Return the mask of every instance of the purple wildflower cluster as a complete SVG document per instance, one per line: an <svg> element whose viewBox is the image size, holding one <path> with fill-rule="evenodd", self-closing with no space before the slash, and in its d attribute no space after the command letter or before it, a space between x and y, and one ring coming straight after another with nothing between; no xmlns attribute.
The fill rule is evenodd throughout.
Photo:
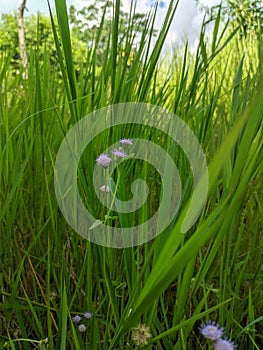
<svg viewBox="0 0 263 350"><path fill-rule="evenodd" d="M206 324L204 323L203 322L199 328L200 333L207 339L208 339L212 341L212 345L215 350L233 350L237 348L238 347L232 342L228 339L224 338L225 339L221 338L224 336L224 328L220 327L219 324L214 321L210 321Z"/></svg>
<svg viewBox="0 0 263 350"><path fill-rule="evenodd" d="M120 143L123 145L132 145L132 140L130 139L122 138L121 140L120 138Z"/></svg>
<svg viewBox="0 0 263 350"><path fill-rule="evenodd" d="M72 318L73 323L74 323L78 324L78 328L79 332L85 332L87 328L87 320L92 318L93 316L93 314L89 312L84 312L83 315L76 315L73 317Z"/></svg>
<svg viewBox="0 0 263 350"><path fill-rule="evenodd" d="M112 153L115 158L120 160L127 156L127 153L121 148L123 147L132 145L132 140L130 139L123 138L119 141L121 145L119 149L115 149ZM112 158L108 155L103 153L97 157L96 162L97 164L105 169L109 167L112 162ZM105 185L103 185L100 187L100 191L105 193L109 193L111 191L110 190L109 186Z"/></svg>
<svg viewBox="0 0 263 350"><path fill-rule="evenodd" d="M112 160L107 154L103 154L103 153L98 156L100 157L97 157L96 161L98 165L103 166L101 167L106 168L111 164Z"/></svg>

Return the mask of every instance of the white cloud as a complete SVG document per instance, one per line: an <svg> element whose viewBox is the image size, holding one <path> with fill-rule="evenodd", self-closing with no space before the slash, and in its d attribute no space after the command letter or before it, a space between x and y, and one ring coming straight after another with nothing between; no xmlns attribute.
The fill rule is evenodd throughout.
<svg viewBox="0 0 263 350"><path fill-rule="evenodd" d="M178 43L181 38L187 38L191 46L194 44L198 36L203 16L197 6L195 0L179 0L179 4L172 24L166 40L166 47L170 46L174 43ZM37 0L27 0L27 7L30 13L38 11L48 13L47 4L45 0L35 1ZM170 0L163 0L158 2L161 5L158 10L155 24L157 29L161 28ZM1 6L0 13L16 10L22 0L1 0ZM137 0L137 12L146 13L149 11L150 7L154 2L153 0ZM82 8L83 6L87 6L95 0L67 0L68 5L74 4L78 8ZM220 0L201 0L201 4L211 6L220 3ZM124 10L128 12L130 9L131 0L122 0ZM54 6L54 0L50 0L52 6Z"/></svg>
<svg viewBox="0 0 263 350"><path fill-rule="evenodd" d="M210 7L218 5L223 1L221 0L200 0L198 1L202 4L201 5L205 6Z"/></svg>
<svg viewBox="0 0 263 350"><path fill-rule="evenodd" d="M191 46L194 47L198 37L202 22L203 18L203 14L198 7L195 0L180 0L172 23L169 31L167 37L165 45L166 49L171 47L175 44L179 43L186 38ZM170 2L170 0L163 0L158 3L162 3L162 7L158 9L155 25L157 29L160 29L161 27ZM137 2L137 11L140 12L145 13L149 10L150 6L153 1L149 0L141 0ZM130 0L123 0L124 8L128 12L130 4ZM209 1L211 5L220 2L219 0L213 0ZM201 0L205 2L209 0Z"/></svg>
<svg viewBox="0 0 263 350"><path fill-rule="evenodd" d="M48 13L48 10L47 1L43 0L38 0L40 1L34 0L27 0L26 4L26 8L25 15L35 13L39 11L43 13ZM1 1L0 10L0 15L3 13L7 13L17 11L20 5L22 0L0 0ZM53 3L53 0L51 0L51 3Z"/></svg>
<svg viewBox="0 0 263 350"><path fill-rule="evenodd" d="M179 0L179 4L172 24L166 40L166 47L172 46L174 43L178 43L181 39L188 38L190 44L193 45L198 35L202 20L203 16L197 8L195 0ZM155 23L156 29L160 29L162 25L170 0L163 0L159 2L160 6L158 10ZM140 13L147 13L150 9L151 5L155 1L147 0L138 0L136 6L136 11ZM71 0L75 5L80 8L84 6L87 6L94 1L92 0ZM131 0L122 0L123 8L125 11L129 12L130 8Z"/></svg>
<svg viewBox="0 0 263 350"><path fill-rule="evenodd" d="M179 4L174 17L170 32L168 35L174 42L178 42L182 38L188 38L190 44L193 44L198 34L198 27L195 19L199 19L199 13L194 0L179 0Z"/></svg>
<svg viewBox="0 0 263 350"><path fill-rule="evenodd" d="M3 13L5 13L18 9L19 5L21 1L19 0L13 0L11 4L10 1L11 0L1 0L0 12Z"/></svg>

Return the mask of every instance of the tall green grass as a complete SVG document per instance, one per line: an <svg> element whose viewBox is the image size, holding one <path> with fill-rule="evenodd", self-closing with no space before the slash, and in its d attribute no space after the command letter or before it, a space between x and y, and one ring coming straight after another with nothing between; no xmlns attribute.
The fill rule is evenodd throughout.
<svg viewBox="0 0 263 350"><path fill-rule="evenodd" d="M146 349L208 349L198 330L199 323L212 319L218 321L225 329L226 334L238 344L239 349L262 349L262 330L262 124L263 104L262 43L259 35L249 39L239 37L238 31L228 26L224 27L219 12L211 40L206 39L206 23L202 28L197 52L192 55L187 45L167 60L161 56L161 51L178 3L171 1L163 26L153 47L153 30L156 7L149 15L140 44L133 52L133 59L128 65L128 57L121 54L122 50L129 52L134 46L135 36L132 20L124 38L120 38L118 20L120 2L115 0L111 33L103 67L98 67L96 61L96 48L100 39L99 32L81 65L80 76L75 76L74 49L71 41L65 0L56 0L56 15L50 12L60 69L60 74L51 66L48 51L43 61L38 61L38 51L30 53L29 79L24 81L21 74L13 75L9 63L8 54L0 59L1 92L0 96L1 170L0 205L1 252L0 269L0 348L21 349L136 349L131 333L134 326L144 323L150 327L152 335ZM95 193L89 190L89 174L84 174L84 169L90 169L108 141L126 136L133 137L140 136L157 143L169 152L177 164L183 185L183 194L181 208L174 224L152 241L141 246L119 250L98 246L84 240L69 227L59 210L54 193L54 166L57 152L66 133L77 121L96 109L120 102L145 102L163 107L181 117L195 133L205 152L209 165L209 190L206 205L194 227L185 234L181 234L180 227L191 196L192 184L189 165L184 154L163 135L148 128L126 127L109 130L95 138L82 159L79 171L83 196L90 195L88 203L98 216L104 211L97 202ZM121 174L131 183L131 167L135 178L139 176L146 178L151 190L150 201L140 214L144 219L158 206L162 183L154 170L140 162L133 161L125 167L120 167ZM81 334L71 318L85 311L93 312L93 318L87 321L87 331ZM119 196L126 198L126 184L121 184ZM134 218L127 218L127 224Z"/></svg>

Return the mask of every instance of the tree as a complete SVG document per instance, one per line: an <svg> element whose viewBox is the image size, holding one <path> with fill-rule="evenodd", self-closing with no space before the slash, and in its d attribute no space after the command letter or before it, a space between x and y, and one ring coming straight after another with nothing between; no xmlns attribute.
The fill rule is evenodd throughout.
<svg viewBox="0 0 263 350"><path fill-rule="evenodd" d="M240 26L242 34L246 35L250 33L259 29L263 31L263 6L262 0L246 0L244 1L228 1L228 11L230 16L235 19Z"/></svg>
<svg viewBox="0 0 263 350"><path fill-rule="evenodd" d="M113 2L110 0L96 0L88 6L78 10L72 5L69 10L69 16L72 32L89 47L91 48L95 38L100 32L100 39L97 45L96 56L98 65L102 65L104 60L104 54L107 48L111 31L112 24ZM146 14L136 13L131 14L123 10L123 6L121 4L121 8L119 20L119 31L120 35L119 40L121 43L127 33L128 28L132 25L134 32L136 32L138 37L145 30L146 18Z"/></svg>
<svg viewBox="0 0 263 350"><path fill-rule="evenodd" d="M87 49L92 49L96 36L100 33L99 41L96 45L96 63L97 67L102 67L105 61L105 55L109 42L112 24L113 1L108 0L98 0L88 6L78 10L72 5L69 10L69 17L71 29L71 38L74 49L74 56L76 72L81 68L81 63L86 58ZM28 62L36 53L40 64L44 60L44 56L48 57L53 68L59 70L57 63L57 53L51 27L50 18L41 14L26 16L22 13L22 22L24 33L24 39L22 46L27 48ZM17 17L13 14L2 14L0 21L0 54L5 54L9 53L11 57L11 65L13 69L13 73L20 71L21 63L20 57L23 51L18 45L19 31L17 24ZM146 14L135 13L131 14L121 10L119 21L119 39L118 43L119 48L125 47L126 33L132 25L133 33L136 33L138 42L140 34L145 28L146 18ZM129 57L128 62L133 53L132 51L128 50L130 52L121 52ZM27 67L27 61L22 59L22 66ZM21 9L25 10L25 0L23 0L24 5Z"/></svg>
<svg viewBox="0 0 263 350"><path fill-rule="evenodd" d="M29 78L28 77L28 58L26 48L25 31L23 22L24 12L24 11L26 7L26 1L28 0L22 0L22 1L18 9L17 17L18 27L18 35L20 51L20 55L22 62L22 66L24 69L22 76L25 79Z"/></svg>
<svg viewBox="0 0 263 350"><path fill-rule="evenodd" d="M25 39L29 64L33 57L37 55L39 64L40 64L44 61L45 57L49 59L51 68L59 72L59 67L57 63L57 53L54 41L50 20L50 18L39 13L36 15L24 16L23 20L23 24L25 31ZM5 57L10 56L10 61L13 74L17 74L20 71L21 63L20 51L18 39L18 35L17 16L13 14L2 14L0 21L0 55ZM82 58L85 57L86 49L86 45L82 42L74 35L72 35L72 39L74 47L74 57L77 62L81 62Z"/></svg>
<svg viewBox="0 0 263 350"><path fill-rule="evenodd" d="M245 0L241 1L235 0L228 0L222 4L210 7L203 5L201 0L196 0L200 7L212 15L217 11L220 6L223 15L231 22L239 26L241 35L247 35L251 33L259 31L263 32L263 0Z"/></svg>

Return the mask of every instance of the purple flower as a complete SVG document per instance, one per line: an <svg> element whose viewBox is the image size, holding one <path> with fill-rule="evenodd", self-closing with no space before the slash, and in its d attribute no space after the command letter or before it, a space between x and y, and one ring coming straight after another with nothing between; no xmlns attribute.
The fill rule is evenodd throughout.
<svg viewBox="0 0 263 350"><path fill-rule="evenodd" d="M124 144L127 145L132 145L132 140L130 139L122 138L121 140L120 138L120 143L124 145Z"/></svg>
<svg viewBox="0 0 263 350"><path fill-rule="evenodd" d="M86 319L91 319L93 316L93 314L89 312L86 312L83 314Z"/></svg>
<svg viewBox="0 0 263 350"><path fill-rule="evenodd" d="M124 152L116 149L116 150L112 152L117 158L123 158L128 155Z"/></svg>
<svg viewBox="0 0 263 350"><path fill-rule="evenodd" d="M223 328L219 328L219 326L216 322L212 321L210 321L206 324L202 323L199 329L201 334L207 339L216 340L222 337L223 335L224 330Z"/></svg>
<svg viewBox="0 0 263 350"><path fill-rule="evenodd" d="M226 339L217 339L215 343L212 345L215 350L232 350L236 349L237 346L232 342Z"/></svg>
<svg viewBox="0 0 263 350"><path fill-rule="evenodd" d="M100 191L103 192L109 193L110 191L110 187L105 185L103 185L100 187Z"/></svg>
<svg viewBox="0 0 263 350"><path fill-rule="evenodd" d="M85 332L86 330L86 326L84 324L80 324L78 327L78 330L81 332Z"/></svg>
<svg viewBox="0 0 263 350"><path fill-rule="evenodd" d="M112 161L112 159L106 154L100 154L99 157L97 157L96 161L98 165L103 166L101 167L107 168L110 164Z"/></svg>
<svg viewBox="0 0 263 350"><path fill-rule="evenodd" d="M77 315L73 317L72 320L74 323L79 323L81 319L82 318L78 315Z"/></svg>

